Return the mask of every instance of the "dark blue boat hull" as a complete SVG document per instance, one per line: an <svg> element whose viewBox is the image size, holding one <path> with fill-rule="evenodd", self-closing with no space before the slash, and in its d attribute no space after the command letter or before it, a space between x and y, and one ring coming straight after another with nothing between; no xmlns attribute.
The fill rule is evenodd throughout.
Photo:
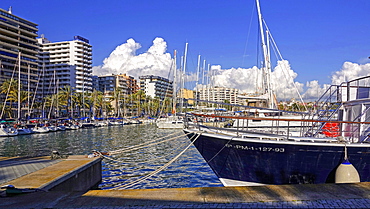
<svg viewBox="0 0 370 209"><path fill-rule="evenodd" d="M310 184L331 183L335 183L335 172L338 166L343 162L344 156L344 146L318 146L307 144L303 145L284 143L265 143L254 140L248 140L238 141L206 136L203 134L198 137L194 144L197 149L219 178L229 179L233 180L266 184ZM370 144L359 147L347 146L349 160L359 172L361 182L365 182L370 181ZM188 137L194 141L193 134L189 134ZM185 133L189 133L185 129Z"/></svg>

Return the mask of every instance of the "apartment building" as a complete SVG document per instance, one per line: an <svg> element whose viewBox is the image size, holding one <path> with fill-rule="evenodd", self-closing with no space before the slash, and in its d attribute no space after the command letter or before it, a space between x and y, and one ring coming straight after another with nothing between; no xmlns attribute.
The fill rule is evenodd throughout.
<svg viewBox="0 0 370 209"><path fill-rule="evenodd" d="M195 91L193 90L191 90L183 88L184 89L180 89L179 94L179 98L184 99L184 102L187 103L183 105L187 106L193 106L196 102L192 99L195 99Z"/></svg>
<svg viewBox="0 0 370 209"><path fill-rule="evenodd" d="M168 79L158 76L150 75L144 75L146 76L141 76L139 77L140 83L140 90L144 91L145 95L150 96L154 98L158 97L160 100L164 100L166 98L172 98L173 94L173 82L168 80Z"/></svg>
<svg viewBox="0 0 370 209"><path fill-rule="evenodd" d="M38 25L32 22L12 14L11 8L7 11L0 8L0 86L6 80L13 78L17 80L20 78L22 90L36 93L37 88L37 84L39 80L38 61L38 44L36 38L38 35Z"/></svg>
<svg viewBox="0 0 370 209"><path fill-rule="evenodd" d="M80 36L74 36L73 40L69 41L52 42L42 36L43 37L37 39L40 45L39 62L39 66L42 83L42 92L43 96L56 93L56 90L68 86L74 88L76 92L90 92L93 90L92 77L92 47L89 43L89 40Z"/></svg>
<svg viewBox="0 0 370 209"><path fill-rule="evenodd" d="M138 89L137 81L134 78L134 77L123 74L115 75L114 74L110 75L98 76L98 90L102 92L112 92L118 89L122 93L125 95L128 95L136 93Z"/></svg>
<svg viewBox="0 0 370 209"><path fill-rule="evenodd" d="M224 103L226 100L230 102L230 104L239 104L238 93L239 95L239 90L237 89L221 87L212 87L208 88L203 88L198 90L199 93L198 96L200 100L204 100L216 102Z"/></svg>

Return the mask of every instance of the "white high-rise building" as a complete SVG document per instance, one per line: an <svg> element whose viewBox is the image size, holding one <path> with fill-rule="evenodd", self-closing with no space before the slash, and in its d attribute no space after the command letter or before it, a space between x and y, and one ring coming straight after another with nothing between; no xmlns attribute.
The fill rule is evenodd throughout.
<svg viewBox="0 0 370 209"><path fill-rule="evenodd" d="M162 100L166 98L172 98L173 94L173 82L168 80L168 79L158 76L151 75L147 75L145 76L141 76L139 77L140 81L140 90L144 90L145 95L150 96L153 98L159 98Z"/></svg>
<svg viewBox="0 0 370 209"><path fill-rule="evenodd" d="M51 42L43 37L39 38L38 41L41 47L39 58L40 75L42 78L42 85L43 95L47 95L56 93L57 89L62 88L65 86L69 86L73 88L78 92L92 92L92 47L89 43L89 40L76 35L72 41Z"/></svg>
<svg viewBox="0 0 370 209"><path fill-rule="evenodd" d="M215 102L223 103L226 101L227 101L231 104L239 104L240 102L238 98L239 90L237 89L221 87L212 87L210 88L203 88L198 90L199 94L199 96L198 96L200 100L212 101Z"/></svg>

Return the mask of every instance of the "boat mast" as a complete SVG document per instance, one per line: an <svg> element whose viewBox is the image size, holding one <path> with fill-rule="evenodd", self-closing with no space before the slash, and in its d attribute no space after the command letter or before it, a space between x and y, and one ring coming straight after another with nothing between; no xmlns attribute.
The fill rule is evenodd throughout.
<svg viewBox="0 0 370 209"><path fill-rule="evenodd" d="M262 16L260 9L260 7L259 0L256 0L257 9L258 13L259 25L260 30L261 40L263 55L263 82L264 94L268 93L268 107L271 108L276 108L274 104L273 95L270 78L271 70L270 56L268 48L266 42L265 44L265 39ZM268 39L268 35L267 34L266 39Z"/></svg>
<svg viewBox="0 0 370 209"><path fill-rule="evenodd" d="M201 56L199 53L198 58L197 66L196 81L196 89L195 100L196 98L195 103L195 107L196 105L197 109L199 108L198 105L198 101L197 101L199 93L198 84L199 79L200 67Z"/></svg>
<svg viewBox="0 0 370 209"><path fill-rule="evenodd" d="M27 89L28 89L27 106L27 113L29 118L30 116L30 65L28 62L28 79L27 83L28 87Z"/></svg>
<svg viewBox="0 0 370 209"><path fill-rule="evenodd" d="M188 47L188 43L186 43L185 47L185 51L183 61L183 70L182 81L181 94L180 94L182 98L181 100L181 112L183 112L184 98L182 97L186 96L184 95L185 85L185 75L186 69L187 55Z"/></svg>
<svg viewBox="0 0 370 209"><path fill-rule="evenodd" d="M21 116L21 109L20 104L21 106L20 97L20 88L21 80L20 82L21 77L20 72L21 74L21 52L19 52L19 57L18 55L19 60L18 71L18 120L20 120Z"/></svg>
<svg viewBox="0 0 370 209"><path fill-rule="evenodd" d="M177 55L176 57L177 52L178 51L174 50L174 73L173 90L173 108L172 113L175 114L176 114L176 108L177 96L176 92L177 94L176 88L177 90L177 68L176 63Z"/></svg>

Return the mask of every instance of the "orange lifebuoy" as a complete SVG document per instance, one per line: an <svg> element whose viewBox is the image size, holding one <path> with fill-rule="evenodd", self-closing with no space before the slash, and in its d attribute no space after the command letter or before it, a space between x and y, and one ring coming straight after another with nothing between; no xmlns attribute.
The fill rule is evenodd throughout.
<svg viewBox="0 0 370 209"><path fill-rule="evenodd" d="M340 135L339 132L339 123L326 123L322 129L325 131L321 132L327 137L338 137Z"/></svg>

